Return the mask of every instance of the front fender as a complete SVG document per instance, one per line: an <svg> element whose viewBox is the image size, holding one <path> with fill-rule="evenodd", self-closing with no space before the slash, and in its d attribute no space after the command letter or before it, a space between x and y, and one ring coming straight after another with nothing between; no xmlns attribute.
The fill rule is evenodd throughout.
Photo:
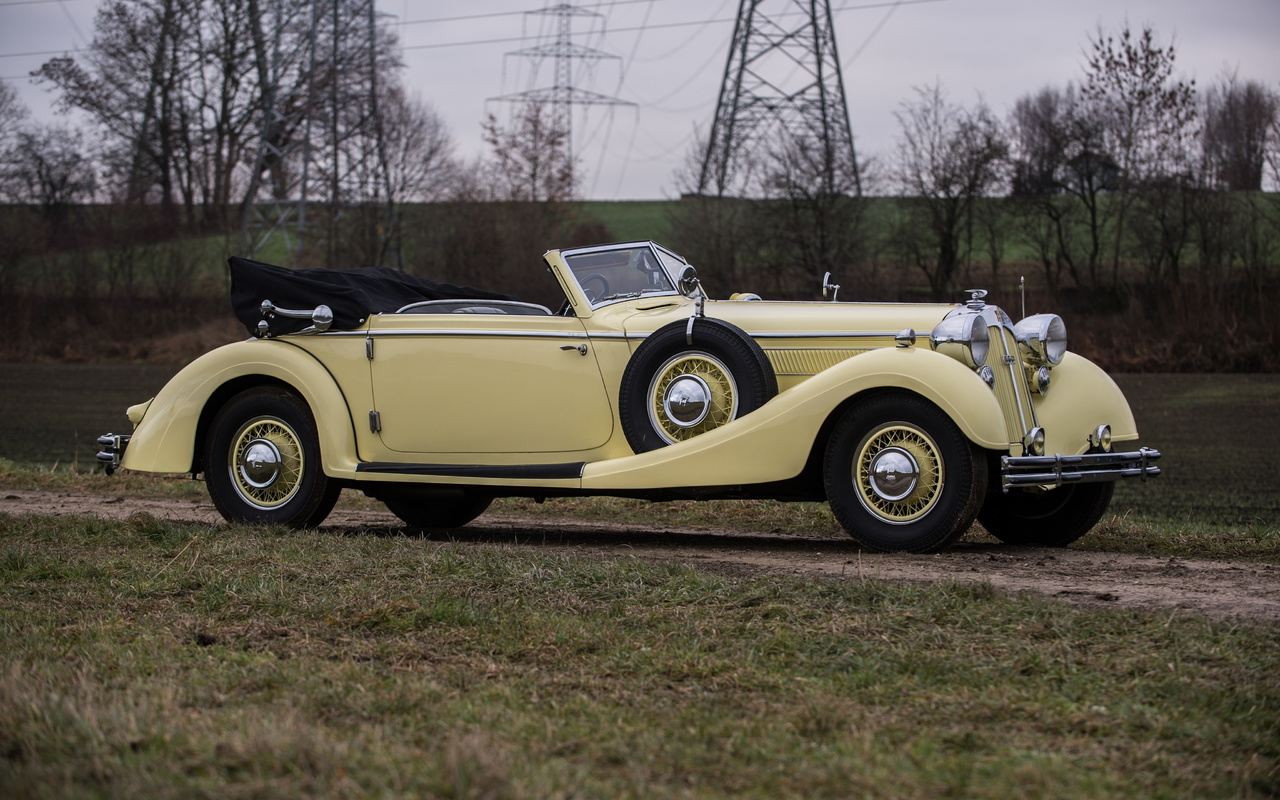
<svg viewBox="0 0 1280 800"><path fill-rule="evenodd" d="M1054 367L1051 374L1052 381L1048 394L1036 403L1037 419L1046 432L1045 454L1075 454L1085 453L1089 446L1089 436L1099 425L1111 425L1113 442L1136 441L1138 433L1130 407L1122 392L1109 375L1091 361L1069 352L1060 364Z"/></svg>
<svg viewBox="0 0 1280 800"><path fill-rule="evenodd" d="M984 448L1001 451L1008 450L1004 422L995 395L973 371L951 358L922 348L883 348L850 358L783 392L757 410L715 430L686 441L646 453L585 465L582 488L599 491L766 483L793 478L802 472L824 424L848 399L868 391L887 388L919 394L941 408L970 440Z"/></svg>
<svg viewBox="0 0 1280 800"><path fill-rule="evenodd" d="M231 395L256 384L283 383L299 393L311 409L317 424L324 473L336 478L353 475L357 458L353 420L343 392L329 371L312 355L285 340L251 340L225 345L198 358L172 378L148 406L124 453L122 466L131 470L168 473L199 472L202 466L196 462L202 419Z"/></svg>

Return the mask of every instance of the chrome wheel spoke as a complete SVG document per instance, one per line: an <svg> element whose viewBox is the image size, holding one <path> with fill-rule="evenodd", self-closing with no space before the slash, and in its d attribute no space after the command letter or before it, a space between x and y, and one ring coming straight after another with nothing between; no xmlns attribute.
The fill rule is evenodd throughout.
<svg viewBox="0 0 1280 800"><path fill-rule="evenodd" d="M281 420L270 417L261 417L248 421L233 438L227 465L235 490L245 502L259 509L272 509L285 504L297 493L301 485L304 466L304 455L297 433Z"/></svg>
<svg viewBox="0 0 1280 800"><path fill-rule="evenodd" d="M858 498L867 510L884 521L893 524L905 524L921 518L935 506L941 494L944 481L943 467L938 448L931 438L912 425L890 424L877 429L867 436L858 449L854 466L854 480Z"/></svg>

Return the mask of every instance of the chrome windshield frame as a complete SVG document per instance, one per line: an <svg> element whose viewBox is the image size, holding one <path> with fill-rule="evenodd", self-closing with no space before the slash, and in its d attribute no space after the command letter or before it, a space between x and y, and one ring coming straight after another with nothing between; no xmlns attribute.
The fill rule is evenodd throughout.
<svg viewBox="0 0 1280 800"><path fill-rule="evenodd" d="M593 311L616 303L639 298L676 297L682 296L676 288L678 276L673 274L670 260L674 259L682 267L688 264L687 260L673 251L650 240L643 240L560 250L560 255L583 296L587 298ZM651 291L621 293L607 296L597 301L591 301L571 261L578 256L634 249L647 248L653 256L653 260L670 288Z"/></svg>

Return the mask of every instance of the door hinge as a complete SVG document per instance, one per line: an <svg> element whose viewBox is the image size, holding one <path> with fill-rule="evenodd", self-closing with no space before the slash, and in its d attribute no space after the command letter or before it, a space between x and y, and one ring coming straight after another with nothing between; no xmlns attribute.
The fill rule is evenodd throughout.
<svg viewBox="0 0 1280 800"><path fill-rule="evenodd" d="M374 341L371 336L366 338L365 346L367 359L371 361L374 357Z"/></svg>
<svg viewBox="0 0 1280 800"><path fill-rule="evenodd" d="M369 411L369 424L371 432L378 433L381 431L381 424L379 411L374 410Z"/></svg>

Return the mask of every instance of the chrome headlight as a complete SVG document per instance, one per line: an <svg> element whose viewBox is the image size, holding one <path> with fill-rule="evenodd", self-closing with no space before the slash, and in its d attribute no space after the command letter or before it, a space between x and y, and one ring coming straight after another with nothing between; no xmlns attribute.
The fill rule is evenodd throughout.
<svg viewBox="0 0 1280 800"><path fill-rule="evenodd" d="M935 327L929 336L932 349L961 361L972 368L979 368L985 363L989 348L989 338L986 324L980 314L962 314L946 318Z"/></svg>
<svg viewBox="0 0 1280 800"><path fill-rule="evenodd" d="M1065 325L1061 318L1054 314L1036 314L1023 319L1014 326L1014 331L1024 359L1036 364L1056 365L1061 362L1067 350L1067 341Z"/></svg>

